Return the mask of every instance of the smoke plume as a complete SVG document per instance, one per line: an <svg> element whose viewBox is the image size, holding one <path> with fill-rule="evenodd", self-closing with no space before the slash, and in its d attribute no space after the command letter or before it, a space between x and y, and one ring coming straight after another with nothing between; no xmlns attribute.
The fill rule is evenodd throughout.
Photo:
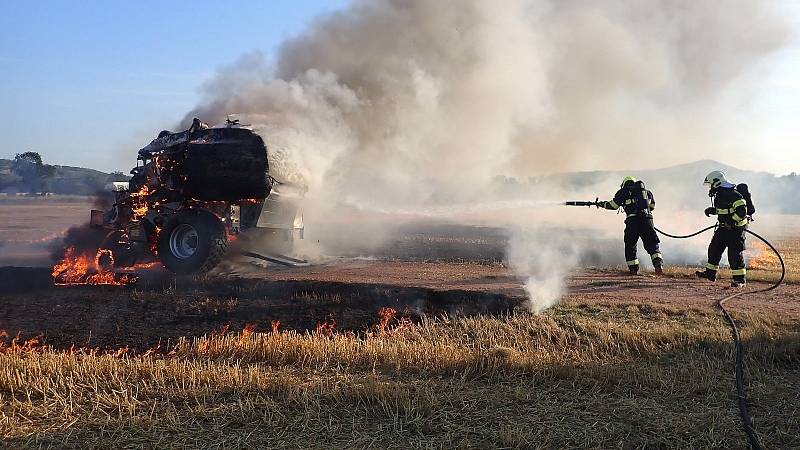
<svg viewBox="0 0 800 450"><path fill-rule="evenodd" d="M219 124L228 113L238 113L264 135L271 152L271 164L277 178L305 182L318 205L305 218L310 230L343 204L369 209L418 209L486 200L488 183L498 174L525 176L581 169L644 168L718 156L735 148L723 137L734 124L728 109L749 98L758 63L783 43L788 29L768 2L737 0L698 2L689 0L595 1L507 0L501 4L479 0L355 0L346 10L318 18L308 30L283 44L272 63L258 53L247 54L205 84L205 99L185 117L183 126L195 116ZM559 247L557 239L523 231L509 251L514 266L533 278L528 290L536 305L546 305L558 295L564 274L581 257L579 249Z"/></svg>
<svg viewBox="0 0 800 450"><path fill-rule="evenodd" d="M577 243L564 234L554 233L550 230L543 230L535 228L529 228L522 230L516 230L510 237L507 259L512 269L519 275L526 278L524 289L528 296L528 308L536 314L554 305L561 298L565 288L564 284L565 274L578 265L581 249Z"/></svg>

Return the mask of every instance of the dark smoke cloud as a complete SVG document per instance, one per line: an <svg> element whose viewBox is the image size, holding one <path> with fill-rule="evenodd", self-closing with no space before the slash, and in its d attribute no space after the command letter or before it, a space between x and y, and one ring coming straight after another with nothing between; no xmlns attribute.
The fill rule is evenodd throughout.
<svg viewBox="0 0 800 450"><path fill-rule="evenodd" d="M86 224L85 225L73 226L66 231L63 237L55 239L47 245L51 259L54 263L61 260L64 256L65 250L70 247L74 247L78 254L88 253L93 255L96 251L103 243L108 231L95 229Z"/></svg>

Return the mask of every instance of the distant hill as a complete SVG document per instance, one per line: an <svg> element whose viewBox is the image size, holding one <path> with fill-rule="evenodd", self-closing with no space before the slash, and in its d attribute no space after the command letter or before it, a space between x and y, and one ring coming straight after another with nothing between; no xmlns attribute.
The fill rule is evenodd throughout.
<svg viewBox="0 0 800 450"><path fill-rule="evenodd" d="M514 197L539 198L551 200L569 196L563 200L594 200L595 196L608 200L615 193L624 177L630 175L645 181L648 188L653 191L658 203L669 209L701 209L709 204L708 189L701 184L705 177L711 170L722 170L732 182L745 183L750 187L757 210L761 212L792 214L800 214L800 202L794 201L800 190L800 176L794 173L784 176L777 176L771 173L743 170L711 160L703 160L654 170L598 171L565 173L533 178L523 181L501 177L495 181L494 190Z"/></svg>
<svg viewBox="0 0 800 450"><path fill-rule="evenodd" d="M103 190L108 182L128 178L119 174L111 174L91 169L68 166L53 165L54 170L52 177L48 177L45 182L46 191L58 194L77 195L92 195ZM12 172L12 160L0 159L0 192L14 193L19 192L27 192L20 178Z"/></svg>

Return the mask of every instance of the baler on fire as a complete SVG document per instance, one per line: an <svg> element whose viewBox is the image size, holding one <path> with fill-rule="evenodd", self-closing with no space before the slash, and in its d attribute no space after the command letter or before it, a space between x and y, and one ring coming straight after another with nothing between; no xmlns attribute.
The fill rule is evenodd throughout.
<svg viewBox="0 0 800 450"><path fill-rule="evenodd" d="M124 267L156 258L169 270L177 274L197 274L209 271L222 260L230 240L240 233L260 233L261 242L272 242L272 251L285 252L296 237L302 238L303 232L301 201L306 189L300 186L278 181L270 175L266 147L262 137L236 120L227 120L224 126L210 127L195 118L189 130L175 133L163 131L153 141L138 152L137 166L131 171L132 177L129 182L113 183L114 205L109 211L91 210L91 226L109 231L102 244L99 264ZM296 261L279 255L274 258Z"/></svg>

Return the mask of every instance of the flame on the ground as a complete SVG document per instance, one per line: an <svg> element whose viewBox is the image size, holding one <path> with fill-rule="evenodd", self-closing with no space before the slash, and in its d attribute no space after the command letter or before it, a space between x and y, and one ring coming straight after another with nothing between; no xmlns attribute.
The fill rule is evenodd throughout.
<svg viewBox="0 0 800 450"><path fill-rule="evenodd" d="M107 355L115 358L138 357L143 358L162 355L165 356L172 356L176 354L177 350L177 344L171 348L162 350L160 341L143 352L133 350L128 345L117 348L103 349L99 347L77 346L74 344L62 352L67 355L83 355L94 356ZM21 339L21 332L19 332L12 338L7 331L0 329L0 354L20 354L41 353L57 350L43 342L44 336L40 335L27 339Z"/></svg>
<svg viewBox="0 0 800 450"><path fill-rule="evenodd" d="M391 336L400 333L412 325L411 319L407 316L397 317L397 312L394 308L388 307L381 307L377 312L377 314L379 321L371 327L370 334L381 336Z"/></svg>
<svg viewBox="0 0 800 450"><path fill-rule="evenodd" d="M43 348L41 344L40 339L36 337L22 341L20 338L20 333L17 333L15 337L9 342L6 340L11 336L4 330L0 329L0 354L9 354L29 353L34 352Z"/></svg>
<svg viewBox="0 0 800 450"><path fill-rule="evenodd" d="M68 349L59 350L45 343L45 335L40 335L23 340L19 331L13 338L6 330L0 329L0 354L20 354L52 352L62 352L67 355L108 356L119 358L173 357L180 352L181 342L165 345L160 341L143 351L134 349L126 345L116 348L106 348L72 345ZM397 317L397 311L389 307L381 307L377 313L379 321L366 330L364 338L392 338L413 327L411 319L405 316ZM219 350L220 345L224 344L231 327L231 323L227 323L199 340L198 351L202 354L209 354ZM337 331L335 319L331 316L324 322L318 322L315 331L312 335L318 338L332 338L340 336L356 340L356 334L351 331ZM252 339L260 339L256 333L256 324L245 324L238 338L243 343ZM280 321L271 320L271 331L260 335L280 338L284 332L279 331Z"/></svg>
<svg viewBox="0 0 800 450"><path fill-rule="evenodd" d="M766 270L780 268L780 263L778 257L764 244L760 242L755 242L752 249L755 250L755 256L750 257L748 261L748 267L751 269L759 269Z"/></svg>
<svg viewBox="0 0 800 450"><path fill-rule="evenodd" d="M56 285L128 285L136 282L138 278L135 274L127 273L120 273L108 270L104 267L113 266L113 253L107 249L98 249L94 255L90 253L78 253L74 247L68 247L62 260L53 267L52 274L53 280ZM105 257L107 264L100 263Z"/></svg>
<svg viewBox="0 0 800 450"><path fill-rule="evenodd" d="M161 348L161 344L157 342L157 344L153 346L147 350L140 356L145 357L146 357L154 355L158 353Z"/></svg>
<svg viewBox="0 0 800 450"><path fill-rule="evenodd" d="M329 317L324 323L320 322L316 323L315 334L318 336L331 337L335 334L336 323L335 318Z"/></svg>
<svg viewBox="0 0 800 450"><path fill-rule="evenodd" d="M240 335L242 340L246 340L247 339L254 333L256 328L255 324L245 324L245 325Z"/></svg>

